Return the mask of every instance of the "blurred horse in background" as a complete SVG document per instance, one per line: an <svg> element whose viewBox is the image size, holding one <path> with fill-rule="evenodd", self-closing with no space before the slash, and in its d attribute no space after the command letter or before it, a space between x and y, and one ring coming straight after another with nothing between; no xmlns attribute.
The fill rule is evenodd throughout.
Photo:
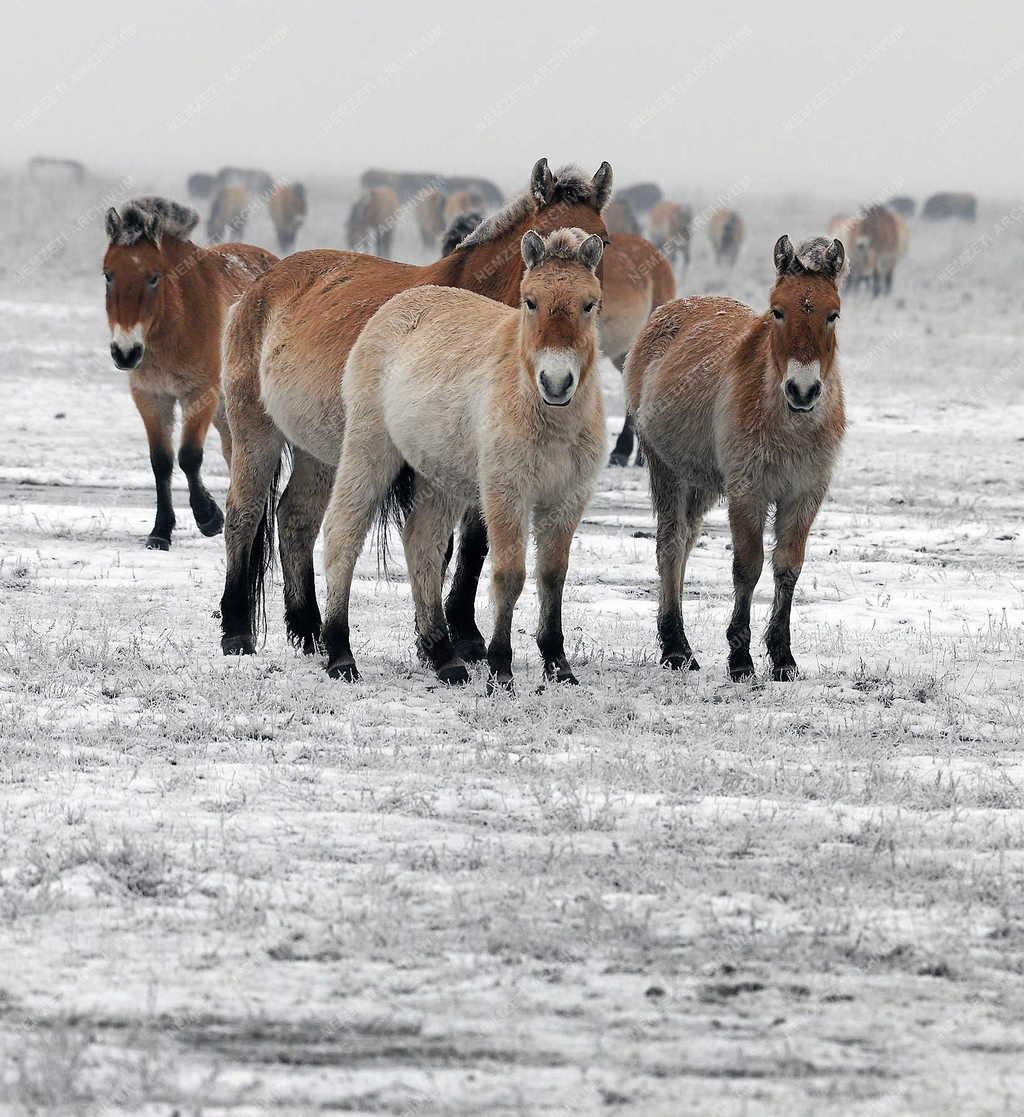
<svg viewBox="0 0 1024 1117"><path fill-rule="evenodd" d="M438 242L445 230L445 195L438 189L432 187L425 190L416 202L415 215L423 247L432 250L436 248Z"/></svg>
<svg viewBox="0 0 1024 1117"><path fill-rule="evenodd" d="M736 264L743 240L745 229L742 217L734 210L720 208L713 213L707 226L716 264L720 266L724 265L731 268Z"/></svg>
<svg viewBox="0 0 1024 1117"><path fill-rule="evenodd" d="M307 212L307 200L305 188L302 183L291 183L278 186L269 198L269 210L276 234L280 253L286 254L292 251L299 230L305 219Z"/></svg>
<svg viewBox="0 0 1024 1117"><path fill-rule="evenodd" d="M688 206L668 201L663 201L655 205L649 217L649 233L651 241L666 257L674 269L677 257L681 257L684 267L689 265L691 248L691 233L693 218L692 209Z"/></svg>
<svg viewBox="0 0 1024 1117"><path fill-rule="evenodd" d="M365 189L351 207L346 229L348 248L363 252L369 252L384 259L390 259L395 226L399 218L400 203L395 190L387 186L378 186Z"/></svg>
<svg viewBox="0 0 1024 1117"><path fill-rule="evenodd" d="M605 220L609 233L618 234L641 235L641 227L638 219L629 203L623 199L617 197L610 202L605 212Z"/></svg>
<svg viewBox="0 0 1024 1117"><path fill-rule="evenodd" d="M207 239L211 245L227 240L242 238L247 223L251 201L249 191L242 186L234 185L221 187L214 197L207 223Z"/></svg>
<svg viewBox="0 0 1024 1117"><path fill-rule="evenodd" d="M175 522L171 491L174 456L172 440L176 405L180 405L183 422L178 461L188 480L191 507L199 530L208 537L222 531L223 515L201 479L205 440L211 422L219 432L225 457L230 463L231 439L221 396L221 338L227 310L253 280L277 261L271 253L248 245L231 244L208 248L198 247L188 238L200 220L197 212L160 197L142 197L129 202L120 213L112 207L106 213L107 248L103 263L111 356L117 368L128 372L132 398L145 424L157 498L156 519L146 544L151 549L169 550Z"/></svg>

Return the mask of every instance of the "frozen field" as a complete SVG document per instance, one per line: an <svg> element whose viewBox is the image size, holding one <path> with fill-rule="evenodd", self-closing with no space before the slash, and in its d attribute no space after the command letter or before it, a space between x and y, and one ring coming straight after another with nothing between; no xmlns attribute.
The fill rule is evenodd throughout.
<svg viewBox="0 0 1024 1117"><path fill-rule="evenodd" d="M176 482L179 528L170 554L144 550L154 502L145 439L123 378L109 361L101 282L102 212L75 228L96 192L44 209L21 183L4 180L0 195L0 1112L172 1114L644 1114L934 1114L1018 1112L1024 1090L1024 443L1021 280L1024 221L997 229L1013 205L988 204L974 228L914 228L893 299L847 298L839 331L851 424L843 461L815 532L794 608L794 652L805 676L795 684L731 685L725 678L725 627L732 602L725 511L714 512L691 564L687 630L704 671L687 678L657 668L653 524L642 470L608 471L573 549L564 620L581 687L537 694L536 597L528 587L517 618L520 697L485 697L483 677L461 692L439 690L413 653L411 599L401 574L382 582L368 548L352 596L360 684L336 683L285 644L278 585L264 652L241 661L220 656L217 608L225 572L221 539L202 539L189 517L183 477ZM749 237L734 275L714 275L703 235L684 292L721 291L766 306L775 237L810 235L858 199L740 199ZM311 223L298 247L340 243L346 191L310 184ZM227 471L211 439L206 472L222 503ZM621 417L621 387L607 366L609 427ZM765 624L772 581L767 573L755 602L755 632ZM412 231L400 230L397 249L414 251Z"/></svg>

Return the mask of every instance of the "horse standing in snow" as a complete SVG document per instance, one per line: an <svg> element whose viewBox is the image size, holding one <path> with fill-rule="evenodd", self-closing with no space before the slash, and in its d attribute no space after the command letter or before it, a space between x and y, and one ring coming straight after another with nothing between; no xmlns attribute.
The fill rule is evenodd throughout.
<svg viewBox="0 0 1024 1117"><path fill-rule="evenodd" d="M453 529L468 509L482 508L491 549L496 620L487 658L493 682L512 687L511 629L514 607L523 589L530 516L536 535L541 619L537 639L548 681L577 682L564 653L561 610L570 546L604 459L604 414L597 365L600 284L595 274L603 253L602 236L564 228L544 238L532 230L521 239L525 268L518 311L472 292L433 286L417 287L394 296L367 322L349 356L343 381L343 401L348 418L339 466L325 521L328 603L324 635L331 677L359 678L349 639L349 598L354 567L374 517L389 506L389 493L403 493L403 538L414 599L419 653L446 683L466 683L470 675L453 646L441 599L446 551ZM402 474L412 469L412 492Z"/></svg>
<svg viewBox="0 0 1024 1117"><path fill-rule="evenodd" d="M711 215L708 225L708 232L716 264L732 267L736 264L744 236L745 228L743 219L736 211L723 208L717 210Z"/></svg>
<svg viewBox="0 0 1024 1117"><path fill-rule="evenodd" d="M734 610L728 629L730 676L737 681L755 674L749 649L751 599L763 567L763 534L769 507L775 508L775 600L765 638L775 681L793 679L798 671L790 647L790 613L794 589L802 567L808 533L827 491L845 428L843 389L838 369L836 327L841 304L836 284L846 255L841 241L816 238L796 250L784 235L773 250L777 276L768 312L761 314L729 298L695 297L674 302L657 311L632 350L625 371L628 398L647 456L657 526L656 549L661 586L658 621L663 666L698 667L684 630L680 602L686 563L708 508L724 493L727 498L733 545Z"/></svg>
<svg viewBox="0 0 1024 1117"><path fill-rule="evenodd" d="M305 219L307 212L307 201L305 187L301 182L279 185L270 196L268 206L277 237L279 247L282 254L288 254L293 249L298 232Z"/></svg>
<svg viewBox="0 0 1024 1117"><path fill-rule="evenodd" d="M230 244L201 249L188 238L200 219L195 211L159 197L144 197L129 202L120 214L112 207L105 216L109 244L103 261L107 314L112 337L110 352L116 367L128 373L132 397L145 425L157 496L156 520L146 543L150 549L169 550L175 521L171 492L174 457L172 440L176 403L182 408L183 424L178 461L188 480L191 507L200 531L208 537L220 533L224 517L200 477L205 441L211 422L219 432L225 457L230 463L231 439L220 391L221 335L227 310L251 282L277 261L272 254L250 245Z"/></svg>
<svg viewBox="0 0 1024 1117"><path fill-rule="evenodd" d="M371 252L384 259L390 259L395 226L399 218L400 204L397 193L389 186L378 186L365 189L352 205L347 224L347 242L350 248L362 252Z"/></svg>
<svg viewBox="0 0 1024 1117"><path fill-rule="evenodd" d="M240 299L225 330L224 392L234 443L226 527L227 573L221 606L224 654L253 654L273 545L275 516L280 529L286 622L289 636L310 655L320 647L321 620L315 592L313 548L325 510L343 441L345 412L339 387L350 349L374 312L393 296L409 288L430 285L464 288L518 307L524 263L518 246L525 231L575 227L607 237L601 214L612 190L612 168L604 162L592 178L572 166L553 173L545 158L535 164L528 188L478 227L453 253L423 268L366 255L325 250L298 252L281 261ZM462 539L447 617L462 658L482 658L486 650L472 613L476 585L488 543L480 515L469 514ZM292 446L293 468L279 505L275 493L284 449Z"/></svg>

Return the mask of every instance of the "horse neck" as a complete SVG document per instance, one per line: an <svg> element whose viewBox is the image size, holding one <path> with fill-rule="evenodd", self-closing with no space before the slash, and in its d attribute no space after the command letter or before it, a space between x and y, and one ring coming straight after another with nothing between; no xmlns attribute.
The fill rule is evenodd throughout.
<svg viewBox="0 0 1024 1117"><path fill-rule="evenodd" d="M517 230L494 241L453 252L420 270L424 274L423 283L466 289L511 306L519 305L523 265L520 247L520 236Z"/></svg>

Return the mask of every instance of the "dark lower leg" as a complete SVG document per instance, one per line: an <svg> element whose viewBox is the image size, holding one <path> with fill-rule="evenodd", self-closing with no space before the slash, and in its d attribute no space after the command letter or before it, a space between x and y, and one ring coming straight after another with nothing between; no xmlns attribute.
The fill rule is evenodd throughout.
<svg viewBox="0 0 1024 1117"><path fill-rule="evenodd" d="M165 550L170 548L172 534L175 526L175 516L173 506L171 484L174 466L173 455L169 449L162 447L155 447L150 449L150 459L155 481L157 509L154 524L147 541L147 548Z"/></svg>
<svg viewBox="0 0 1024 1117"><path fill-rule="evenodd" d="M525 565L510 565L495 570L492 581L496 612L494 630L487 651L487 660L493 682L508 688L513 686L512 663L511 628L515 605L522 591L525 580Z"/></svg>
<svg viewBox="0 0 1024 1117"><path fill-rule="evenodd" d="M634 445L634 424L632 416L627 414L624 420L622 429L616 441L609 459L609 466L628 466Z"/></svg>
<svg viewBox="0 0 1024 1117"><path fill-rule="evenodd" d="M315 544L323 519L335 470L297 448L294 452L292 472L278 506L277 514L283 582L286 627L289 639L307 655L316 654L320 647L322 622L316 596L313 554Z"/></svg>
<svg viewBox="0 0 1024 1117"><path fill-rule="evenodd" d="M760 510L743 507L737 502L731 502L729 512L734 552L733 564L734 608L727 632L729 651L728 666L730 677L737 681L754 676L754 667L750 652L750 616L752 597L763 567L763 537L765 513Z"/></svg>
<svg viewBox="0 0 1024 1117"><path fill-rule="evenodd" d="M178 460L187 480L189 488L190 505L198 528L204 536L212 536L220 533L223 528L224 520L221 510L203 483L201 472L204 453L202 444L190 443L183 443L179 451Z"/></svg>
<svg viewBox="0 0 1024 1117"><path fill-rule="evenodd" d="M772 665L773 678L777 681L785 681L795 678L799 672L791 651L790 636L790 622L792 599L799 574L798 570L787 568L782 569L776 568L774 572L775 580L775 594L772 613L765 637L767 648Z"/></svg>
<svg viewBox="0 0 1024 1117"><path fill-rule="evenodd" d="M542 571L538 579L540 603L540 622L537 634L537 644L543 658L545 678L549 681L566 682L574 685L578 682L565 656L562 622L562 604L565 573L565 568L560 570Z"/></svg>
<svg viewBox="0 0 1024 1117"><path fill-rule="evenodd" d="M457 562L450 589L445 604L445 611L449 632L456 654L466 662L476 662L486 658L486 644L475 620L475 600L481 571L488 552L488 542L485 522L479 508L471 508L463 516L460 529Z"/></svg>

